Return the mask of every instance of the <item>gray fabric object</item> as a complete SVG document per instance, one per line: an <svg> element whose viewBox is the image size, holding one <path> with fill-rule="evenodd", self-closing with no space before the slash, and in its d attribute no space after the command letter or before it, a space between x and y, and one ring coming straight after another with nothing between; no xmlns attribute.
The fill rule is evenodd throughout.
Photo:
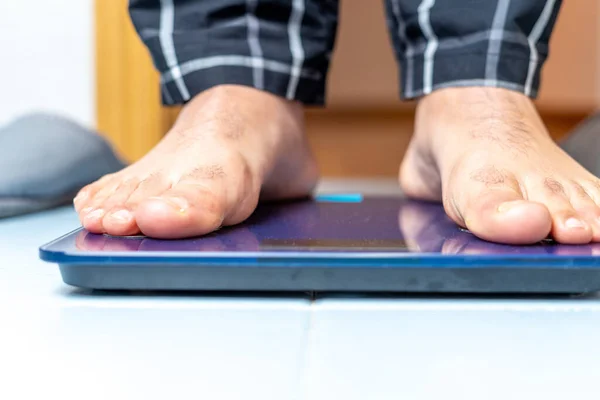
<svg viewBox="0 0 600 400"><path fill-rule="evenodd" d="M578 125L560 144L561 148L588 170L597 177L600 177L600 113L591 116Z"/></svg>
<svg viewBox="0 0 600 400"><path fill-rule="evenodd" d="M0 129L0 218L30 213L70 203L79 189L106 174L116 172L126 165L119 160L106 140L98 134L62 117L43 113L36 113L22 116Z"/></svg>

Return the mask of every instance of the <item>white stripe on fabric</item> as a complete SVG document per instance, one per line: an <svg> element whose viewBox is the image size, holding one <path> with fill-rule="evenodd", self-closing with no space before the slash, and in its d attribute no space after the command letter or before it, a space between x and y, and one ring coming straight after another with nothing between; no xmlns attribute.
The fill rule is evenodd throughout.
<svg viewBox="0 0 600 400"><path fill-rule="evenodd" d="M292 5L292 10L289 21L288 26L289 43L293 61L292 69L286 95L287 99L294 99L296 95L296 92L304 61L304 51L301 40L301 25L305 9L304 0L293 0Z"/></svg>
<svg viewBox="0 0 600 400"><path fill-rule="evenodd" d="M406 24L402 17L399 0L392 0L392 11L397 23L397 33L399 38L405 46L405 50L406 72L405 70L406 80L404 83L404 90L407 95L412 97L414 76L414 63L413 59L414 55L414 49L407 36Z"/></svg>
<svg viewBox="0 0 600 400"><path fill-rule="evenodd" d="M476 79L467 79L463 80L457 80L444 82L433 85L435 89L439 89L451 87L478 87L476 86L489 87L504 88L520 92L524 92L524 86L513 82L504 81L500 80ZM420 96L427 93L421 90L414 93L413 96Z"/></svg>
<svg viewBox="0 0 600 400"><path fill-rule="evenodd" d="M224 66L228 66L245 67L250 68L254 65L256 65L256 61L253 57L237 55L225 55L221 56L213 56L191 60L181 64L180 67L181 75L184 76L190 73L205 69ZM295 67L274 60L262 59L264 69L274 72L291 75ZM305 69L301 69L298 77L315 80L321 80L322 74L315 70ZM171 71L167 71L161 75L161 83L167 83L173 81L175 78Z"/></svg>
<svg viewBox="0 0 600 400"><path fill-rule="evenodd" d="M160 32L159 37L162 50L167 66L174 78L177 87L184 101L190 100L190 94L182 78L182 74L179 67L173 40L174 16L174 9L173 0L161 0L160 27Z"/></svg>
<svg viewBox="0 0 600 400"><path fill-rule="evenodd" d="M489 41L492 36L502 36L502 41L506 43L512 43L529 47L528 38L521 32L514 32L506 30L502 31L488 30L462 36L447 38L439 38L438 43L437 52L444 50L448 50L466 47L478 43L478 42ZM415 55L421 54L425 52L427 44L425 40L421 40L417 43L412 43L413 50ZM543 49L548 49L547 45L543 43L538 43L538 48Z"/></svg>
<svg viewBox="0 0 600 400"><path fill-rule="evenodd" d="M497 72L501 49L504 38L504 29L506 22L510 1L511 0L498 0L498 2L493 20L491 33L490 35L486 61L485 75L486 79L493 80L497 80Z"/></svg>
<svg viewBox="0 0 600 400"><path fill-rule="evenodd" d="M437 51L453 49L464 47L484 41L489 41L492 36L502 36L503 42L519 44L526 46L529 45L527 36L520 32L505 30L501 31L495 30L486 30L461 36L457 36L446 38L438 38L438 46ZM412 50L413 56L422 53L426 50L427 41L422 39L417 39L413 42L409 43ZM248 24L245 15L243 18L226 22L221 25L223 27L242 27ZM147 40L159 36L158 32L147 33L143 38ZM544 51L549 47L544 43L538 43L537 47Z"/></svg>
<svg viewBox="0 0 600 400"><path fill-rule="evenodd" d="M528 37L528 41L530 50L530 61L525 87L525 94L530 96L533 84L533 81L539 58L539 55L537 49L537 43L550 20L554 6L555 0L547 0L543 10L541 14Z"/></svg>
<svg viewBox="0 0 600 400"><path fill-rule="evenodd" d="M248 41L251 55L254 61L253 67L253 84L255 88L263 90L264 86L264 63L262 50L259 38L259 21L255 14L258 0L246 0L247 10L246 14L248 34Z"/></svg>
<svg viewBox="0 0 600 400"><path fill-rule="evenodd" d="M434 61L434 56L438 45L438 41L431 25L430 16L430 10L435 4L435 0L422 0L422 1L418 8L418 18L420 27L428 42L426 48L424 55L423 82L423 93L428 94L432 91L433 85Z"/></svg>

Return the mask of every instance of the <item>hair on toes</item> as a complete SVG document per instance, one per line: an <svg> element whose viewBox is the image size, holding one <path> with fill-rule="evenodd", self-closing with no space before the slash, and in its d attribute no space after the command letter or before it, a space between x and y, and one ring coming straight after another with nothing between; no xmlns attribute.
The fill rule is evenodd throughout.
<svg viewBox="0 0 600 400"><path fill-rule="evenodd" d="M544 179L544 187L551 193L555 195L565 195L565 190L563 185L555 179L550 177L548 177Z"/></svg>
<svg viewBox="0 0 600 400"><path fill-rule="evenodd" d="M589 186L591 186L595 190L599 192L600 192L600 179L596 178L589 180Z"/></svg>
<svg viewBox="0 0 600 400"><path fill-rule="evenodd" d="M226 173L222 165L216 164L212 164L208 165L194 168L187 176L188 179L200 180L207 179L217 179L225 177Z"/></svg>
<svg viewBox="0 0 600 400"><path fill-rule="evenodd" d="M585 191L588 197L590 197L594 202L600 206L600 179L593 178L586 181L581 182L581 185Z"/></svg>
<svg viewBox="0 0 600 400"><path fill-rule="evenodd" d="M470 176L471 179L477 182L483 183L487 186L491 186L498 185L505 183L506 179L506 174L501 171L494 166L488 166L475 170Z"/></svg>
<svg viewBox="0 0 600 400"><path fill-rule="evenodd" d="M577 182L573 181L571 181L569 185L570 191L573 195L578 197L581 198L587 198L591 197L586 189L581 185Z"/></svg>

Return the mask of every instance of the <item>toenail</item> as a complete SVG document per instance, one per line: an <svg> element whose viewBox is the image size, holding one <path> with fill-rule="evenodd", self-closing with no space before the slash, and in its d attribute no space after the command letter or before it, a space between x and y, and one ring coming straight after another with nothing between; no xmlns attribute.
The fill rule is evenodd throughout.
<svg viewBox="0 0 600 400"><path fill-rule="evenodd" d="M110 218L121 222L125 222L130 221L132 217L130 212L126 210L120 210L118 211L110 214L109 216Z"/></svg>
<svg viewBox="0 0 600 400"><path fill-rule="evenodd" d="M97 210L91 212L87 215L86 215L85 219L99 219L103 217L105 212L101 209L97 209Z"/></svg>
<svg viewBox="0 0 600 400"><path fill-rule="evenodd" d="M168 203L169 203L176 208L178 208L179 212L185 212L189 207L189 203L184 199L180 197L154 197L154 199L156 199L164 201Z"/></svg>
<svg viewBox="0 0 600 400"><path fill-rule="evenodd" d="M82 208L81 213L86 214L91 212L94 208L92 207L87 207L83 209Z"/></svg>
<svg viewBox="0 0 600 400"><path fill-rule="evenodd" d="M504 213L511 210L511 209L520 204L522 204L522 201L520 200L514 200L516 201L511 201L505 202L501 204L500 205L497 210L501 213Z"/></svg>
<svg viewBox="0 0 600 400"><path fill-rule="evenodd" d="M576 218L572 217L565 221L565 226L568 228L575 229L579 229L587 227L585 226L587 225L580 220Z"/></svg>

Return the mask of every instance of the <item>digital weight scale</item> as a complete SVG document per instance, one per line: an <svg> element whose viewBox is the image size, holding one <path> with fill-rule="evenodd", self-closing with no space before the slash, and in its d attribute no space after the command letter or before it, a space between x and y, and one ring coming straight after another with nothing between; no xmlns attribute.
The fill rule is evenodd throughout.
<svg viewBox="0 0 600 400"><path fill-rule="evenodd" d="M583 293L600 290L600 244L582 245L560 245L547 241L528 246L513 246L489 243L460 228L446 216L441 205L414 201L394 196L368 196L350 194L321 196L310 200L262 204L245 223L220 230L207 236L182 240L158 240L145 237L116 237L95 234L79 229L40 247L40 255L43 260L58 264L64 283L78 287L109 290L287 291L346 292L471 293Z"/></svg>

